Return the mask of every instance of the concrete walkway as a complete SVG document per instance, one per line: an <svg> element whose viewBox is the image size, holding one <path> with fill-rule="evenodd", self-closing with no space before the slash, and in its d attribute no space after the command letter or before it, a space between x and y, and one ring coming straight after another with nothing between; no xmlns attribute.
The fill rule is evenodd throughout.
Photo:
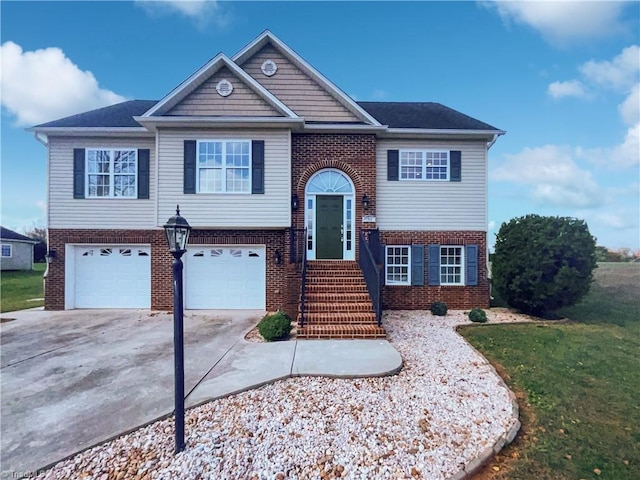
<svg viewBox="0 0 640 480"><path fill-rule="evenodd" d="M172 413L173 409L173 346L172 315L160 312L121 310L91 310L63 312L28 311L3 313L0 327L1 353L1 474L6 475L37 470L85 449ZM243 337L260 320L263 311L188 311L185 315L185 386L187 407L293 376L319 375L343 378L392 375L402 367L402 360L398 352L385 340L296 340L272 343L249 343Z"/></svg>

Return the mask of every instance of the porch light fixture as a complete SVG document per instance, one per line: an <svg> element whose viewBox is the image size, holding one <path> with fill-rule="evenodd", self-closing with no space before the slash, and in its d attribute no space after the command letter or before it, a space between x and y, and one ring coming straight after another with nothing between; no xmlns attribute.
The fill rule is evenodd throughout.
<svg viewBox="0 0 640 480"><path fill-rule="evenodd" d="M299 206L299 202L298 195L295 193L294 193L291 198L291 208L293 212L299 211L298 210Z"/></svg>
<svg viewBox="0 0 640 480"><path fill-rule="evenodd" d="M181 258L186 251L189 235L191 228L187 221L180 215L179 204L176 209L176 215L171 217L164 226L170 252L174 258L173 265L173 288L174 338L174 382L175 404L175 454L183 451L185 447L184 432L184 350L183 327L183 264Z"/></svg>
<svg viewBox="0 0 640 480"><path fill-rule="evenodd" d="M364 210L367 211L368 211L370 205L370 201L367 195L365 193L362 198L362 205Z"/></svg>
<svg viewBox="0 0 640 480"><path fill-rule="evenodd" d="M282 253L278 250L280 249L276 249L274 253L273 259L275 264L275 265L280 266L282 263Z"/></svg>

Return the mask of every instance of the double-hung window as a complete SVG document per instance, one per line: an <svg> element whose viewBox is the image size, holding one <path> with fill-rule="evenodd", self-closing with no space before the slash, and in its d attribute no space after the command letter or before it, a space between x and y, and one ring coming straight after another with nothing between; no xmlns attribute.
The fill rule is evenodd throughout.
<svg viewBox="0 0 640 480"><path fill-rule="evenodd" d="M251 140L202 140L198 142L197 157L197 184L199 193L251 193Z"/></svg>
<svg viewBox="0 0 640 480"><path fill-rule="evenodd" d="M113 197L137 198L137 149L86 149L86 198Z"/></svg>
<svg viewBox="0 0 640 480"><path fill-rule="evenodd" d="M460 246L440 246L440 285L464 285L464 247Z"/></svg>
<svg viewBox="0 0 640 480"><path fill-rule="evenodd" d="M8 244L2 244L1 247L1 256L4 258L8 258L12 257L12 245Z"/></svg>
<svg viewBox="0 0 640 480"><path fill-rule="evenodd" d="M450 173L449 162L449 151L429 150L400 150L399 154L400 180L417 180L440 181L448 181Z"/></svg>
<svg viewBox="0 0 640 480"><path fill-rule="evenodd" d="M386 285L410 285L411 281L411 274L410 270L411 260L411 246L386 246L386 260L385 264L386 280Z"/></svg>

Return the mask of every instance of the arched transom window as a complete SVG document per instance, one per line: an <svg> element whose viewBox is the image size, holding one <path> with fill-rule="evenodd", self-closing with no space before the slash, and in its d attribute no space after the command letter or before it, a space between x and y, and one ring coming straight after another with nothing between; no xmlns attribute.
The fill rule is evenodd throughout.
<svg viewBox="0 0 640 480"><path fill-rule="evenodd" d="M313 176L307 185L307 194L338 193L349 194L353 193L353 187L347 176L338 171L332 170L325 170Z"/></svg>

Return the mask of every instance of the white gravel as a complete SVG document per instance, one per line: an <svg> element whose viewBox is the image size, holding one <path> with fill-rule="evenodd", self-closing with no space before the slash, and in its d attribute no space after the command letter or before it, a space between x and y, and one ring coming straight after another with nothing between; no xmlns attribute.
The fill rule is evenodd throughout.
<svg viewBox="0 0 640 480"><path fill-rule="evenodd" d="M490 366L453 330L456 325L469 322L463 311L452 311L445 317L434 317L429 312L396 311L385 313L384 322L390 341L403 357L405 367L394 377L346 380L315 377L293 378L209 403L188 411L186 421L187 449L178 455L173 454L173 418L160 421L59 463L38 477L42 479L82 478L101 479L304 479L309 478L388 479L409 478L444 479L455 474L504 436L515 423L509 391ZM505 312L489 314L489 321L522 321L527 319Z"/></svg>

